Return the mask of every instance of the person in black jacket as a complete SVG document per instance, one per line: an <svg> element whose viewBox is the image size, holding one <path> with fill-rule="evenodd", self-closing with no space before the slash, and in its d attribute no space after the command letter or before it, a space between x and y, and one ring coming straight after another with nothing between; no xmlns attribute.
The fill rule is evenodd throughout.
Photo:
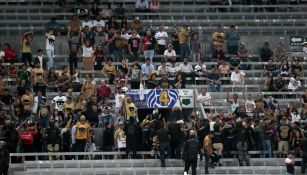
<svg viewBox="0 0 307 175"><path fill-rule="evenodd" d="M185 162L185 166L184 173L187 174L189 170L190 167L192 167L192 175L196 175L196 171L197 165L198 153L200 156L200 160L202 160L202 157L201 148L197 138L193 130L191 130L189 134L189 138L188 139L185 143L183 151L183 159Z"/></svg>
<svg viewBox="0 0 307 175"><path fill-rule="evenodd" d="M6 146L6 142L2 141L0 141L0 175L8 175L9 161L9 154L8 150Z"/></svg>
<svg viewBox="0 0 307 175"><path fill-rule="evenodd" d="M131 157L137 157L136 152L138 141L138 126L134 118L135 117L130 117L127 124L126 122L126 124L124 129L126 137L126 156L128 159L128 155L131 150L133 152L133 156Z"/></svg>
<svg viewBox="0 0 307 175"><path fill-rule="evenodd" d="M60 138L60 132L59 128L55 127L55 122L53 118L51 118L49 122L49 126L46 130L46 136L47 148L48 152L59 152ZM59 157L56 157L56 159L59 159ZM50 156L49 159L52 159Z"/></svg>
<svg viewBox="0 0 307 175"><path fill-rule="evenodd" d="M240 166L244 166L243 165L244 160L246 162L246 166L249 166L249 159L248 150L248 146L247 141L248 143L249 136L246 123L244 122L243 124L241 121L237 123L237 126L235 130L235 136L237 152L238 156L239 164Z"/></svg>
<svg viewBox="0 0 307 175"><path fill-rule="evenodd" d="M114 132L114 125L113 127L112 123L106 123L106 127L103 133L103 148L102 146L103 151L104 151L108 152L113 151L114 145L114 138L113 140ZM105 158L108 159L112 159L113 157L114 156L106 155Z"/></svg>
<svg viewBox="0 0 307 175"><path fill-rule="evenodd" d="M39 64L42 69L43 67L44 71L47 67L47 63L48 61L46 57L45 59L43 55L43 51L42 49L38 49L36 58L34 60L33 65Z"/></svg>
<svg viewBox="0 0 307 175"><path fill-rule="evenodd" d="M170 143L170 138L169 131L162 122L160 130L157 131L157 134L160 145L160 153L161 167L165 167L165 152L170 153L169 148L170 150L170 148L169 144L170 145L169 141Z"/></svg>

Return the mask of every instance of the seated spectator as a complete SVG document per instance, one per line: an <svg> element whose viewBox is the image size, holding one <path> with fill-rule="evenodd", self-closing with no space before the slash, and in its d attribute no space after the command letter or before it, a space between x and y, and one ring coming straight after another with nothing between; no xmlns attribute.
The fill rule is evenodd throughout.
<svg viewBox="0 0 307 175"><path fill-rule="evenodd" d="M9 62L7 63L13 62L14 62L14 61L16 57L16 51L12 48L11 47L9 43L6 43L3 45L4 49L3 47L4 55L4 62Z"/></svg>
<svg viewBox="0 0 307 175"><path fill-rule="evenodd" d="M97 4L96 3L92 3L92 6L90 10L89 15L91 19L96 19L99 14L100 16L100 11L101 11Z"/></svg>
<svg viewBox="0 0 307 175"><path fill-rule="evenodd" d="M266 62L273 57L273 51L270 49L269 44L268 42L265 42L263 47L262 47L260 51L260 55L261 61Z"/></svg>
<svg viewBox="0 0 307 175"><path fill-rule="evenodd" d="M175 61L171 61L171 64L168 68L169 73L168 71L168 73L170 77L176 77L174 76L178 73L176 72L179 72L179 67L177 66Z"/></svg>
<svg viewBox="0 0 307 175"><path fill-rule="evenodd" d="M160 8L160 4L159 4L158 0L152 0L150 4L150 10L155 13L157 13L158 12Z"/></svg>
<svg viewBox="0 0 307 175"><path fill-rule="evenodd" d="M281 63L279 67L279 71L282 76L284 77L288 77L291 73L291 67L290 67L287 59L284 59Z"/></svg>
<svg viewBox="0 0 307 175"><path fill-rule="evenodd" d="M9 67L7 69L7 73L8 77L13 79L17 80L17 77L18 69L16 65L13 64L15 63L10 63Z"/></svg>
<svg viewBox="0 0 307 175"><path fill-rule="evenodd" d="M230 71L230 67L225 60L223 60L221 65L219 65L218 69L222 77L228 77L229 76L231 72Z"/></svg>
<svg viewBox="0 0 307 175"><path fill-rule="evenodd" d="M97 15L94 21L93 22L93 31L97 32L99 36L102 36L104 31L105 31L105 21L101 19L101 15Z"/></svg>
<svg viewBox="0 0 307 175"><path fill-rule="evenodd" d="M237 67L241 67L241 61L239 55L235 53L231 58L229 61L231 70L233 70Z"/></svg>
<svg viewBox="0 0 307 175"><path fill-rule="evenodd" d="M108 58L107 63L103 68L102 71L103 76L109 79L109 84L113 84L115 80L116 71L116 67L114 66L112 62L112 58Z"/></svg>
<svg viewBox="0 0 307 175"><path fill-rule="evenodd" d="M117 18L122 19L126 17L125 12L126 14L126 9L122 6L125 4L121 3L118 3L117 6L118 7L114 9L114 14Z"/></svg>
<svg viewBox="0 0 307 175"><path fill-rule="evenodd" d="M52 30L53 30L55 35L59 35L60 34L61 26L58 22L57 22L55 17L51 17L49 22L46 23L46 32Z"/></svg>
<svg viewBox="0 0 307 175"><path fill-rule="evenodd" d="M222 48L222 46L218 45L217 45L214 50L213 49L212 55L211 57L212 61L216 61L218 64L219 66L223 60L226 60L226 57L224 52Z"/></svg>
<svg viewBox="0 0 307 175"><path fill-rule="evenodd" d="M166 61L163 61L159 67L158 68L158 75L160 76L167 75L168 77L168 67L166 63Z"/></svg>
<svg viewBox="0 0 307 175"><path fill-rule="evenodd" d="M231 81L233 84L234 85L243 85L245 81L244 79L245 75L246 74L241 71L240 70L237 66L231 74Z"/></svg>
<svg viewBox="0 0 307 175"><path fill-rule="evenodd" d="M190 43L191 52L192 56L192 61L196 61L196 60L200 59L201 55L201 46L199 37L198 33L193 33Z"/></svg>
<svg viewBox="0 0 307 175"><path fill-rule="evenodd" d="M152 89L159 88L159 83L157 79L156 81L157 74L158 73L155 72L151 73L146 84L146 88L148 89Z"/></svg>
<svg viewBox="0 0 307 175"><path fill-rule="evenodd" d="M239 44L240 36L239 32L237 31L235 26L233 25L231 25L229 29L231 30L227 32L226 31L227 46L228 54L234 54L238 52L238 48Z"/></svg>
<svg viewBox="0 0 307 175"><path fill-rule="evenodd" d="M77 9L77 14L79 18L80 19L82 19L80 20L87 18L85 17L89 15L89 11L88 10L83 3L80 3L78 8Z"/></svg>
<svg viewBox="0 0 307 175"><path fill-rule="evenodd" d="M185 77L190 77L194 75L194 71L192 65L189 63L187 58L185 58L183 63L179 65L179 71L184 74Z"/></svg>
<svg viewBox="0 0 307 175"><path fill-rule="evenodd" d="M121 38L125 39L125 42L129 41L128 40L131 36L128 32L126 28L127 27L122 27L121 29L121 33L120 34Z"/></svg>
<svg viewBox="0 0 307 175"><path fill-rule="evenodd" d="M160 76L162 76L161 80L159 82L159 87L163 89L169 89L171 86L171 82L168 78L167 74L163 74Z"/></svg>
<svg viewBox="0 0 307 175"><path fill-rule="evenodd" d="M288 85L288 90L293 92L295 91L299 91L302 87L300 79L300 76L293 76L295 77L291 77Z"/></svg>
<svg viewBox="0 0 307 175"><path fill-rule="evenodd" d="M301 66L299 61L295 56L293 63L292 61L291 71L293 76L301 76L302 74L302 70L303 72L302 66Z"/></svg>
<svg viewBox="0 0 307 175"><path fill-rule="evenodd" d="M146 60L144 64L142 64L141 69L142 77L145 77L149 78L152 73L154 72L155 68L153 64L152 65L151 60L150 58L146 58Z"/></svg>
<svg viewBox="0 0 307 175"><path fill-rule="evenodd" d="M116 32L117 29L119 29L119 25L116 21L115 17L113 16L111 16L110 19L106 24L106 30L109 34L113 28Z"/></svg>
<svg viewBox="0 0 307 175"><path fill-rule="evenodd" d="M203 88L202 87L201 92L197 98L196 99L197 102L204 106L212 106L212 101L211 103L212 98L210 94L205 91L207 90ZM205 108L205 112L208 113L210 112L210 109L209 108Z"/></svg>
<svg viewBox="0 0 307 175"><path fill-rule="evenodd" d="M194 68L195 74L196 76L201 77L205 76L207 72L206 73L207 69L206 71L206 65L204 64L202 59L198 59L198 63L197 64Z"/></svg>
<svg viewBox="0 0 307 175"><path fill-rule="evenodd" d="M166 62L170 60L172 61L176 61L176 53L174 49L173 51L173 46L169 44L167 50L164 51L164 55L163 60L164 61Z"/></svg>
<svg viewBox="0 0 307 175"><path fill-rule="evenodd" d="M92 78L90 77L88 78L87 78L85 83L81 89L81 90L84 94L85 98L88 99L92 96L96 96L97 92L97 90L95 86L95 85L92 84Z"/></svg>
<svg viewBox="0 0 307 175"><path fill-rule="evenodd" d="M241 61L246 63L249 62L249 53L244 42L241 42L239 48L238 53L238 57L239 57ZM250 69L250 66L246 65L241 65L241 67L240 65L241 69L247 70Z"/></svg>
<svg viewBox="0 0 307 175"><path fill-rule="evenodd" d="M280 42L277 44L277 46L275 50L274 49L273 57L275 61L280 62L285 58L287 58L286 49L284 48L284 44Z"/></svg>
<svg viewBox="0 0 307 175"><path fill-rule="evenodd" d="M216 66L212 66L211 71L209 72L207 77L208 77L209 86L212 92L220 92L221 81L220 78L221 78L220 74L215 67Z"/></svg>
<svg viewBox="0 0 307 175"><path fill-rule="evenodd" d="M148 12L149 10L149 5L148 0L136 0L135 7L135 12Z"/></svg>
<svg viewBox="0 0 307 175"><path fill-rule="evenodd" d="M275 91L274 84L274 82L273 77L270 76L266 78L263 90L269 92Z"/></svg>
<svg viewBox="0 0 307 175"><path fill-rule="evenodd" d="M273 84L274 88L274 92L275 91L279 92L285 90L285 83L281 74L279 74L276 79L275 79L273 83L275 84Z"/></svg>
<svg viewBox="0 0 307 175"><path fill-rule="evenodd" d="M175 89L184 89L185 87L185 78L182 74L178 72L175 77L173 85L174 90Z"/></svg>
<svg viewBox="0 0 307 175"><path fill-rule="evenodd" d="M108 3L104 5L103 5L101 13L101 16L103 20L108 20L112 17L113 13L112 12L111 5L112 4Z"/></svg>
<svg viewBox="0 0 307 175"><path fill-rule="evenodd" d="M92 30L93 26L93 21L91 20L89 15L86 15L83 21L82 22L82 29L85 29L86 26L89 27L89 30Z"/></svg>
<svg viewBox="0 0 307 175"><path fill-rule="evenodd" d="M275 64L274 64L272 59L270 59L265 67L264 72L266 72L267 76L270 77L276 77L278 75L279 71L279 70Z"/></svg>
<svg viewBox="0 0 307 175"><path fill-rule="evenodd" d="M225 37L225 31L224 33L223 28L222 26L218 26L216 32L215 30L212 34L213 48L213 50L216 46L220 45L218 46L222 46L224 45Z"/></svg>

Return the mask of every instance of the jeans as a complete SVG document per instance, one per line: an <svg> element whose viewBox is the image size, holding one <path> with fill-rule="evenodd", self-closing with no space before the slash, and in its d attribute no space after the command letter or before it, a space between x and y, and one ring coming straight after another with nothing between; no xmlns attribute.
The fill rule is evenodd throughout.
<svg viewBox="0 0 307 175"><path fill-rule="evenodd" d="M212 92L220 92L220 90L221 84L219 83L212 83L212 81L209 85Z"/></svg>
<svg viewBox="0 0 307 175"><path fill-rule="evenodd" d="M227 45L228 54L234 54L238 52L238 47L236 44L235 46Z"/></svg>
<svg viewBox="0 0 307 175"><path fill-rule="evenodd" d="M144 57L146 61L146 58L150 58L151 62L153 61L154 54L154 50L144 50Z"/></svg>
<svg viewBox="0 0 307 175"><path fill-rule="evenodd" d="M199 58L200 60L201 56L200 53L196 52L192 52L192 60L193 62L197 62Z"/></svg>
<svg viewBox="0 0 307 175"><path fill-rule="evenodd" d="M190 166L192 167L192 175L196 175L197 161L197 159L189 159L185 161L185 167L184 172L187 172L188 174Z"/></svg>
<svg viewBox="0 0 307 175"><path fill-rule="evenodd" d="M24 64L27 60L31 65L32 63L32 54L30 53L22 53L21 58L21 60Z"/></svg>
<svg viewBox="0 0 307 175"><path fill-rule="evenodd" d="M124 59L125 55L124 56L124 51L122 50L114 50L113 54L114 54L115 61L119 61L118 62L120 61L121 63L122 59Z"/></svg>
<svg viewBox="0 0 307 175"><path fill-rule="evenodd" d="M166 151L168 155L170 153L169 148L170 150L170 146L169 143L160 143L160 148L159 152L160 150L160 154L161 166L164 167L165 167L165 157L166 157L165 153Z"/></svg>
<svg viewBox="0 0 307 175"><path fill-rule="evenodd" d="M188 58L190 55L190 49L188 43L182 43L181 45L180 43L181 55L181 60L180 60L181 62L184 58Z"/></svg>
<svg viewBox="0 0 307 175"><path fill-rule="evenodd" d="M266 157L266 152L268 152L268 155L270 159L272 156L272 148L271 141L268 139L262 141L262 146L264 158Z"/></svg>
<svg viewBox="0 0 307 175"><path fill-rule="evenodd" d="M205 156L205 174L209 174L209 170L210 160L210 156L206 155Z"/></svg>
<svg viewBox="0 0 307 175"><path fill-rule="evenodd" d="M54 61L53 56L54 58L54 50L50 49L45 50L47 51L47 55L48 59L47 66L49 70L53 65Z"/></svg>

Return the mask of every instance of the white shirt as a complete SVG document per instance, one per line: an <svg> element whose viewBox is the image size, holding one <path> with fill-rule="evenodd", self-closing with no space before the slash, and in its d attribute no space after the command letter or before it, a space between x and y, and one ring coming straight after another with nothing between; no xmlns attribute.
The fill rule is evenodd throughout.
<svg viewBox="0 0 307 175"><path fill-rule="evenodd" d="M246 112L249 113L253 112L253 111L256 107L256 105L254 101L252 100L246 100L245 104Z"/></svg>
<svg viewBox="0 0 307 175"><path fill-rule="evenodd" d="M245 74L244 73L240 71L239 73L236 73L234 70L231 75L231 81L236 82L241 82L241 75L245 76Z"/></svg>
<svg viewBox="0 0 307 175"><path fill-rule="evenodd" d="M105 27L105 21L103 20L97 21L99 20L94 20L93 23L93 27Z"/></svg>
<svg viewBox="0 0 307 175"><path fill-rule="evenodd" d="M121 34L121 37L127 40L132 36L127 33L123 33L125 34Z"/></svg>
<svg viewBox="0 0 307 175"><path fill-rule="evenodd" d="M53 98L52 103L53 104L55 105L55 109L58 111L63 111L63 107L64 103L67 99L67 97L65 96L57 96Z"/></svg>
<svg viewBox="0 0 307 175"><path fill-rule="evenodd" d="M5 54L5 52L1 50L0 53L0 59L4 58Z"/></svg>
<svg viewBox="0 0 307 175"><path fill-rule="evenodd" d="M305 55L306 57L307 55L307 47L303 47L303 51Z"/></svg>
<svg viewBox="0 0 307 175"><path fill-rule="evenodd" d="M43 55L39 56L37 56L39 60L40 66L42 69L43 67Z"/></svg>
<svg viewBox="0 0 307 175"><path fill-rule="evenodd" d="M157 40L157 44L162 45L166 45L166 41L168 37L168 34L164 31L160 32L159 30L155 35L155 39Z"/></svg>
<svg viewBox="0 0 307 175"><path fill-rule="evenodd" d="M76 129L76 125L73 125L71 132L71 137L72 143L73 145L76 141L75 137Z"/></svg>
<svg viewBox="0 0 307 175"><path fill-rule="evenodd" d="M176 53L175 50L172 50L170 53L168 49L164 51L164 56L169 57L176 57Z"/></svg>
<svg viewBox="0 0 307 175"><path fill-rule="evenodd" d="M301 119L300 115L298 114L295 115L295 114L291 112L290 116L291 114L291 117L292 121L291 119L292 124L294 122L299 122Z"/></svg>
<svg viewBox="0 0 307 175"><path fill-rule="evenodd" d="M39 105L39 100L37 95L35 98L34 96L34 104L32 110L33 113L36 113ZM45 98L43 95L42 98Z"/></svg>
<svg viewBox="0 0 307 175"><path fill-rule="evenodd" d="M46 37L46 49L49 50L54 50L55 38L55 37L56 36L52 35L47 34Z"/></svg>
<svg viewBox="0 0 307 175"><path fill-rule="evenodd" d="M89 26L87 27L91 28L93 27L93 22L91 21L82 21L82 28L83 30L85 26Z"/></svg>
<svg viewBox="0 0 307 175"><path fill-rule="evenodd" d="M206 65L204 64L201 65L197 64L194 69L195 73L200 76L201 76L205 73L203 72L206 71Z"/></svg>
<svg viewBox="0 0 307 175"><path fill-rule="evenodd" d="M206 95L199 94L198 98L197 96L197 101L199 101L204 105L208 105L206 106L211 105L210 101L212 98L210 94L208 93L204 94Z"/></svg>
<svg viewBox="0 0 307 175"><path fill-rule="evenodd" d="M301 81L300 80L296 81L298 80L294 80L296 79L292 77L292 79L291 77L288 85L288 89L294 91L298 89L300 86L301 88Z"/></svg>
<svg viewBox="0 0 307 175"><path fill-rule="evenodd" d="M120 108L122 105L123 99L124 101L125 95L124 94L120 94L116 93L115 96L115 106L116 108Z"/></svg>
<svg viewBox="0 0 307 175"><path fill-rule="evenodd" d="M168 74L169 71L167 65L164 69L161 65L158 67L158 74L160 75L166 73L164 74Z"/></svg>
<svg viewBox="0 0 307 175"><path fill-rule="evenodd" d="M92 57L92 55L94 52L92 47L90 47L82 46L83 52L82 56L85 57Z"/></svg>
<svg viewBox="0 0 307 175"><path fill-rule="evenodd" d="M185 73L189 73L193 72L193 68L192 65L189 64L189 63L185 65L183 62L179 67L179 70Z"/></svg>
<svg viewBox="0 0 307 175"><path fill-rule="evenodd" d="M174 66L168 66L168 73L172 76L173 76L179 71L179 67L177 66L172 67Z"/></svg>

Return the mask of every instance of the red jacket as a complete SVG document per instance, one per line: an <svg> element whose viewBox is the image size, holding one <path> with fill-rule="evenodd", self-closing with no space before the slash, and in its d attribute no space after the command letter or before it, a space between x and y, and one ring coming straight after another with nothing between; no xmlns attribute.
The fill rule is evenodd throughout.
<svg viewBox="0 0 307 175"><path fill-rule="evenodd" d="M98 94L103 97L109 97L111 93L111 88L109 86L105 85L106 86L100 86L97 90Z"/></svg>

